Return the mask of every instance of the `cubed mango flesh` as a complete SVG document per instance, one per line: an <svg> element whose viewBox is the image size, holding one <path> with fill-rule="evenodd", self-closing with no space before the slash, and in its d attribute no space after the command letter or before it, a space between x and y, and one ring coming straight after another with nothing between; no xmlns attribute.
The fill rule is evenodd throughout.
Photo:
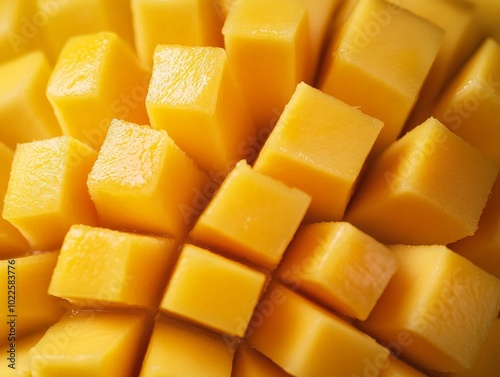
<svg viewBox="0 0 500 377"><path fill-rule="evenodd" d="M310 197L298 189L288 187L283 183L255 171L244 161L240 161L226 179L199 218L190 234L191 239L242 259L267 267L273 268L279 263L286 249L303 218L310 202Z"/></svg>
<svg viewBox="0 0 500 377"><path fill-rule="evenodd" d="M61 249L57 264L54 270L48 292L54 296L65 298L80 305L91 306L95 301L103 304L135 306L149 308L157 307L168 275L177 255L176 243L170 239L115 231L102 228L97 228L81 225L73 225L67 234Z"/></svg>
<svg viewBox="0 0 500 377"><path fill-rule="evenodd" d="M147 94L146 104L152 127L166 130L179 147L185 151L203 169L216 173L223 172L228 173L237 161L244 157L244 145L254 133L254 127L239 88L229 71L226 54L223 48L209 47L165 46L160 44L155 51L152 77Z"/></svg>
<svg viewBox="0 0 500 377"><path fill-rule="evenodd" d="M38 343L30 351L30 364L33 377L49 377L60 376L83 377L132 377L140 350L146 323L146 316L142 313L127 313L88 311L80 311L64 317L49 329Z"/></svg>
<svg viewBox="0 0 500 377"><path fill-rule="evenodd" d="M224 40L230 67L242 89L245 98L258 128L263 129L273 129L275 116L281 112L300 81L308 81L312 75L312 63L309 58L311 51L308 8L306 2L301 0L240 0L234 3L228 15L223 28Z"/></svg>
<svg viewBox="0 0 500 377"><path fill-rule="evenodd" d="M312 200L305 218L307 222L328 221L338 221L342 218L366 159L379 133L383 126L382 122L302 82L297 87L261 151L254 165L256 171L268 175L293 187L297 187L311 196Z"/></svg>
<svg viewBox="0 0 500 377"><path fill-rule="evenodd" d="M485 206L492 187L498 173L498 166L475 148L454 134L434 118L430 118L393 144L379 156L367 174L357 196L353 199L345 219L383 243L390 244L437 244L444 245L473 234L477 229L480 216Z"/></svg>
<svg viewBox="0 0 500 377"><path fill-rule="evenodd" d="M376 374L386 362L389 355L389 350L378 344L372 338L356 329L349 324L317 305L281 285L274 285L269 288L254 317L254 325L249 327L248 334L248 341L250 345L267 356L287 372L295 376L321 377L330 376L333 370L337 376L364 376L368 367L374 368Z"/></svg>
<svg viewBox="0 0 500 377"><path fill-rule="evenodd" d="M497 120L500 116L500 43L489 37L479 48L448 87L436 104L432 114L456 134L483 152L500 165L500 125Z"/></svg>
<svg viewBox="0 0 500 377"><path fill-rule="evenodd" d="M145 105L145 98L150 77L149 72L140 64L131 47L116 34L109 32L100 32L92 34L77 36L68 40L60 54L56 65L50 77L47 88L47 96L54 109L55 113L64 133L76 138L96 148L100 147L104 139L110 123L113 118L119 118L124 120L145 125L148 121Z"/></svg>
<svg viewBox="0 0 500 377"><path fill-rule="evenodd" d="M15 149L17 143L29 142L61 135L61 130L51 107L44 93L52 69L42 51L34 51L0 65L0 112L0 140L10 148Z"/></svg>
<svg viewBox="0 0 500 377"><path fill-rule="evenodd" d="M29 352L31 348L35 346L45 333L47 329L44 329L16 339L17 341L0 346L0 351L2 355L7 356L0 359L0 368L3 377L32 377L31 369L29 361Z"/></svg>
<svg viewBox="0 0 500 377"><path fill-rule="evenodd" d="M360 323L361 328L379 340L387 343L400 344L401 334L406 334L405 342L399 347L403 356L410 359L422 367L443 372L458 372L472 366L500 310L500 280L486 272L444 246L410 246L396 245L389 248L398 261L399 267L374 309L366 321Z"/></svg>
<svg viewBox="0 0 500 377"><path fill-rule="evenodd" d="M13 152L4 144L0 142L0 259L6 259L12 257L19 256L27 253L29 249L29 245L26 239L22 235L19 230L1 216L4 204L4 198L8 185L13 157Z"/></svg>
<svg viewBox="0 0 500 377"><path fill-rule="evenodd" d="M378 377L425 377L425 375L410 366L404 362L396 358L391 357L385 368L384 367Z"/></svg>
<svg viewBox="0 0 500 377"><path fill-rule="evenodd" d="M85 182L98 153L89 146L68 136L62 136L52 138L18 145L14 155L8 187L4 200L3 217L19 229L29 242L32 249L47 250L53 250L60 247L66 233L73 224L83 224L94 225L98 222L94 205L90 199Z"/></svg>
<svg viewBox="0 0 500 377"><path fill-rule="evenodd" d="M279 268L278 275L283 282L295 289L305 292L332 309L340 312L345 315L363 320L366 319L380 297L397 268L396 260L385 246L348 223L343 222L335 223L331 222L306 225L297 232L285 255L284 259Z"/></svg>
<svg viewBox="0 0 500 377"><path fill-rule="evenodd" d="M138 55L145 64L151 66L153 61L153 54L157 45L210 46L223 46L223 40L221 32L223 20L217 12L217 8L213 1L199 0L172 0L168 1L158 0L132 0L132 4L135 40Z"/></svg>
<svg viewBox="0 0 500 377"><path fill-rule="evenodd" d="M272 361L268 358L246 344L242 343L237 349L234 360L233 375L235 377L253 377L257 376L276 377L290 377L291 375L287 373Z"/></svg>
<svg viewBox="0 0 500 377"><path fill-rule="evenodd" d="M158 318L156 322L146 355L141 370L140 377L183 377L187 376L194 377L231 377L234 349L226 343L222 337L181 322L165 318Z"/></svg>
<svg viewBox="0 0 500 377"><path fill-rule="evenodd" d="M15 343L20 338L34 331L46 328L59 320L66 310L66 308L61 299L51 296L47 292L52 274L57 261L58 252L48 252L19 258L0 261L0 282L5 289L0 290L0 297L2 304L0 312L4 322L0 328L0 344Z"/></svg>
<svg viewBox="0 0 500 377"><path fill-rule="evenodd" d="M198 323L212 329L231 336L243 336L262 291L266 280L266 275L261 272L229 259L193 245L185 244L182 249L179 259L167 287L160 308L165 311Z"/></svg>
<svg viewBox="0 0 500 377"><path fill-rule="evenodd" d="M97 159L88 176L87 185L92 199L95 204L101 225L113 229L135 231L158 234L167 234L176 238L182 237L193 221L193 215L202 211L196 197L201 196L204 202L209 198L204 196L205 186L209 184L209 177L196 166L194 162L178 147L165 131L114 119L111 123L105 140L99 152Z"/></svg>
<svg viewBox="0 0 500 377"><path fill-rule="evenodd" d="M433 24L399 7L382 0L361 0L356 6L326 54L333 55L331 59L327 59L319 86L321 90L339 99L384 122L384 126L374 146L374 154L378 154L398 137L416 101L419 92L440 48L444 32Z"/></svg>

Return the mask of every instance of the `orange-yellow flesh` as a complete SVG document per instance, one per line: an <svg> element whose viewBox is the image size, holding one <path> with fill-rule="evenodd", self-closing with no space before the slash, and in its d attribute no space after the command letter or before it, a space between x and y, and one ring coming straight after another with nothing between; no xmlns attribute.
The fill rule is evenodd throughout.
<svg viewBox="0 0 500 377"><path fill-rule="evenodd" d="M385 244L447 244L473 234L477 229L480 216L485 206L498 172L498 166L479 151L455 135L434 118L430 118L425 122L418 126L389 147L372 165L357 195L352 201L345 220L351 223Z"/></svg>
<svg viewBox="0 0 500 377"><path fill-rule="evenodd" d="M167 277L177 255L174 241L163 238L119 232L101 228L96 228L80 225L74 225L68 232L62 246L56 267L54 271L48 291L51 295L65 298L82 305L99 301L105 304L117 304L153 308L158 306L161 294Z"/></svg>
<svg viewBox="0 0 500 377"><path fill-rule="evenodd" d="M381 121L366 115L360 111L302 82L297 87L260 153L254 165L255 170L281 181L292 187L297 187L312 197L311 204L305 217L306 222L333 221L342 219L345 210L366 159L383 125Z"/></svg>
<svg viewBox="0 0 500 377"><path fill-rule="evenodd" d="M198 214L202 209L196 200L201 192L202 200L207 201L208 197L203 196L209 181L208 176L196 166L192 160L177 146L165 131L155 130L147 126L141 126L120 120L113 120L95 163L87 179L87 185L92 199L95 204L101 225L112 229L134 231L163 235L167 234L180 239L185 233L194 219L193 213Z"/></svg>
<svg viewBox="0 0 500 377"><path fill-rule="evenodd" d="M472 366L500 310L500 280L486 272L444 246L406 246L398 245L390 247L400 266L367 320L360 323L361 328L386 344L398 345L402 356L411 360L421 367L442 372L458 372Z"/></svg>
<svg viewBox="0 0 500 377"><path fill-rule="evenodd" d="M283 254L304 216L310 201L310 197L301 191L287 186L281 182L254 171L245 161L240 161L226 179L196 223L190 235L193 240L231 254L239 258L267 267L274 268L279 262Z"/></svg>
<svg viewBox="0 0 500 377"><path fill-rule="evenodd" d="M291 375L287 373L276 364L256 350L243 343L238 348L235 355L235 359L233 369L233 377L252 377L256 376L279 377L290 377Z"/></svg>
<svg viewBox="0 0 500 377"><path fill-rule="evenodd" d="M228 335L243 337L252 314L263 289L266 279L265 275L244 265L190 244L185 244L182 249L179 259L166 289L160 308L165 311L182 317Z"/></svg>
<svg viewBox="0 0 500 377"><path fill-rule="evenodd" d="M418 371L410 366L404 362L392 356L388 359L388 362L379 375L379 377L424 377L427 376Z"/></svg>
<svg viewBox="0 0 500 377"><path fill-rule="evenodd" d="M0 351L4 357L0 361L0 368L3 377L32 377L31 366L29 360L29 352L32 347L34 347L43 336L48 329L44 329L16 339L17 341L0 346Z"/></svg>
<svg viewBox="0 0 500 377"><path fill-rule="evenodd" d="M96 157L96 152L85 144L68 136L57 137L29 143L19 144L14 155L9 183L4 201L3 217L16 226L29 242L32 249L38 250L49 251L60 247L66 233L72 224L83 224L94 225L98 222L94 205L90 200L85 183L88 174Z"/></svg>

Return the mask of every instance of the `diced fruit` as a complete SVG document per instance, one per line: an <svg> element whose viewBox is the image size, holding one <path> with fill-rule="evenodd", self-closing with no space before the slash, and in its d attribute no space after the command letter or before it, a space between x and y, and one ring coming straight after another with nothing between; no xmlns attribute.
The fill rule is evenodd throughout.
<svg viewBox="0 0 500 377"><path fill-rule="evenodd" d="M448 87L433 111L434 116L442 122L453 132L486 154L496 163L500 164L500 125L497 121L500 117L500 46L497 41L490 38L485 41Z"/></svg>
<svg viewBox="0 0 500 377"><path fill-rule="evenodd" d="M263 289L266 278L264 274L241 264L190 244L185 244L183 248L175 269L167 287L161 306L162 310L175 314L226 334L242 337L245 333L253 311Z"/></svg>
<svg viewBox="0 0 500 377"><path fill-rule="evenodd" d="M147 93L146 104L152 127L166 130L179 147L185 151L203 169L217 173L229 172L237 161L244 157L244 145L254 132L254 128L238 87L228 69L226 54L222 48L205 47L166 46L160 45L155 51L152 79Z"/></svg>
<svg viewBox="0 0 500 377"><path fill-rule="evenodd" d="M333 370L337 376L347 376L366 375L366 368L374 368L376 374L380 371L381 366L385 364L389 355L389 350L378 344L373 339L357 330L349 324L295 293L280 285L275 285L268 289L267 294L259 306L266 307L261 311L257 310L254 315L255 325L249 327L248 340L249 344L268 357L290 374L297 376L322 377L330 375Z"/></svg>
<svg viewBox="0 0 500 377"><path fill-rule="evenodd" d="M34 331L46 328L54 323L62 316L66 309L62 302L59 298L50 296L47 292L53 270L56 264L58 252L50 252L18 258L0 261L0 282L5 289L0 290L0 299L2 303L0 314L4 322L0 328L0 344L13 343L18 339Z"/></svg>
<svg viewBox="0 0 500 377"><path fill-rule="evenodd" d="M96 206L100 221L100 225L119 230L126 230L169 235L176 238L182 237L193 221L193 214L198 214L201 210L199 200L207 202L208 197L204 196L205 186L209 184L209 177L195 165L175 144L165 131L155 130L147 126L141 126L120 120L113 120L95 163L88 177L87 184L92 199Z"/></svg>
<svg viewBox="0 0 500 377"><path fill-rule="evenodd" d="M50 78L47 88L47 96L53 107L64 133L76 138L96 148L100 147L104 139L110 123L114 117L141 124L147 124L148 120L144 102L149 81L149 73L140 64L131 47L115 34L110 32L101 32L72 38L65 44Z"/></svg>
<svg viewBox="0 0 500 377"><path fill-rule="evenodd" d="M96 152L85 144L68 136L62 136L18 145L13 160L10 179L4 201L3 217L17 227L29 242L33 249L46 250L52 250L60 247L66 233L72 225L78 223L82 224L95 225L97 221L97 217L94 206L89 197L85 183L88 174L96 158Z"/></svg>
<svg viewBox="0 0 500 377"><path fill-rule="evenodd" d="M141 371L140 377L164 377L168 371L168 377L231 377L234 349L223 341L221 337L171 319L157 318L157 319Z"/></svg>
<svg viewBox="0 0 500 377"><path fill-rule="evenodd" d="M138 54L142 61L151 66L154 51L157 45L161 44L168 45L201 46L223 46L223 39L221 34L222 20L213 1L199 0L172 0L168 1L158 0L132 0L133 18L136 44Z"/></svg>
<svg viewBox="0 0 500 377"><path fill-rule="evenodd" d="M362 328L379 340L389 343L399 344L403 356L412 360L422 367L443 372L457 372L464 368L471 368L488 333L500 310L500 280L482 270L444 246L406 246L398 245L390 247L400 266L368 319L360 324Z"/></svg>
<svg viewBox="0 0 500 377"><path fill-rule="evenodd" d="M398 137L417 99L418 94L439 50L444 32L433 24L399 7L381 0L361 0L354 9L348 20L332 44L328 52L331 57L326 61L320 85L320 89L374 117L384 122L384 126L374 146L374 153L378 154Z"/></svg>
<svg viewBox="0 0 500 377"><path fill-rule="evenodd" d="M294 288L305 292L331 308L349 316L355 317L363 320L367 318L397 268L397 262L386 247L348 223L319 223L304 226L297 232L280 266L278 274L282 281Z"/></svg>
<svg viewBox="0 0 500 377"><path fill-rule="evenodd" d="M94 228L82 225L73 225L66 236L51 281L48 291L51 295L65 298L85 306L97 301L107 304L115 304L146 307L150 308L159 306L160 297L168 275L177 255L176 245L174 241L164 238L118 232L106 229Z"/></svg>
<svg viewBox="0 0 500 377"><path fill-rule="evenodd" d="M382 370L378 377L425 377L425 375L416 370L398 359L394 358L389 358L390 362L386 365L388 366Z"/></svg>
<svg viewBox="0 0 500 377"><path fill-rule="evenodd" d="M434 118L430 118L425 122L418 126L388 148L375 162L368 173L358 194L354 199L345 219L385 244L437 244L444 245L473 234L477 229L479 220L498 172L498 166L477 150L450 131Z"/></svg>
<svg viewBox="0 0 500 377"><path fill-rule="evenodd" d="M22 255L28 252L29 248L29 244L19 231L19 230L1 216L0 217L0 258L3 259ZM2 143L0 141L0 214L2 213L4 204L4 197L7 189L13 157L13 152Z"/></svg>
<svg viewBox="0 0 500 377"><path fill-rule="evenodd" d="M312 63L309 58L311 51L307 6L306 2L302 0L240 0L234 2L223 28L224 40L230 66L242 90L258 128L271 129L274 125L274 117L281 112L300 81L309 81L312 75Z"/></svg>
<svg viewBox="0 0 500 377"><path fill-rule="evenodd" d="M1 354L5 356L0 359L0 368L3 377L32 377L31 369L29 361L29 352L32 347L35 346L45 333L46 329L26 336L21 338L16 338L15 342L10 343L0 347Z"/></svg>
<svg viewBox="0 0 500 377"><path fill-rule="evenodd" d="M0 65L0 112L0 140L10 148L15 149L17 143L28 142L52 137L62 134L51 107L45 96L44 91L49 79L51 68L47 60L42 52L36 51L24 55L16 59Z"/></svg>
<svg viewBox="0 0 500 377"><path fill-rule="evenodd" d="M66 316L48 330L40 341L30 351L30 364L33 377L48 377L61 376L84 377L132 377L141 345L145 323L145 315L94 311L90 312L81 311L75 314Z"/></svg>
<svg viewBox="0 0 500 377"><path fill-rule="evenodd" d="M291 188L282 183L255 171L244 161L240 161L222 184L212 200L201 215L190 234L190 238L239 258L267 267L273 268L278 264L281 258L305 214L310 202L310 196L297 189Z"/></svg>
<svg viewBox="0 0 500 377"><path fill-rule="evenodd" d="M481 21L479 25L485 35L490 35L500 42L500 28L498 20L498 16L500 13L500 3L496 1L486 0L459 0L459 1L472 3L477 9L477 18Z"/></svg>
<svg viewBox="0 0 500 377"><path fill-rule="evenodd" d="M491 195L481 216L478 226L478 230L471 236L467 237L447 246L454 251L465 257L481 268L500 279L500 179L498 176L492 189Z"/></svg>
<svg viewBox="0 0 500 377"><path fill-rule="evenodd" d="M241 344L236 351L233 372L233 377L253 377L257 376L276 377L289 377L291 376L265 356L245 344Z"/></svg>
<svg viewBox="0 0 500 377"><path fill-rule="evenodd" d="M366 115L360 111L304 83L300 82L260 153L254 167L256 171L266 174L291 186L301 189L313 198L306 216L306 221L333 221L342 219L346 207L365 161L383 125L381 121Z"/></svg>

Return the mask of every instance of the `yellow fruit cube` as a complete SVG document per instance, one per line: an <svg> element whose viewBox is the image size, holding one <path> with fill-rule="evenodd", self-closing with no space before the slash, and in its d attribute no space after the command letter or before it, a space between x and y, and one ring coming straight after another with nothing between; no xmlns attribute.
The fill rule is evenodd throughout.
<svg viewBox="0 0 500 377"><path fill-rule="evenodd" d="M176 243L172 240L164 238L135 234L131 234L99 228L94 228L82 225L73 225L66 236L51 281L48 291L51 295L68 299L81 305L98 301L108 305L125 305L145 307L150 308L157 307L168 275L177 255Z"/></svg>
<svg viewBox="0 0 500 377"><path fill-rule="evenodd" d="M45 96L45 88L49 79L51 68L47 60L42 52L36 51L24 55L16 59L0 65L0 112L0 140L10 148L15 149L17 143L28 142L56 136L61 134L61 130L54 115L51 107Z"/></svg>
<svg viewBox="0 0 500 377"><path fill-rule="evenodd" d="M359 325L382 342L399 344L403 333L405 339L400 348L403 356L410 359L422 367L443 372L457 372L464 368L471 368L488 333L500 310L500 280L487 273L444 246L409 246L398 245L390 247L400 266L377 304L367 320Z"/></svg>
<svg viewBox="0 0 500 377"><path fill-rule="evenodd" d="M65 44L50 78L47 88L47 96L53 107L64 133L76 138L96 148L100 147L104 139L112 118L118 118L141 124L149 123L144 103L150 76L145 68L141 66L131 47L115 34L110 32L99 33L83 35L72 38Z"/></svg>
<svg viewBox="0 0 500 377"><path fill-rule="evenodd" d="M297 187L311 196L312 200L305 219L309 222L341 220L365 161L383 125L381 121L366 115L360 111L304 83L300 83L262 149L254 166L255 171L268 175L293 187Z"/></svg>
<svg viewBox="0 0 500 377"><path fill-rule="evenodd" d="M182 237L193 220L193 215L200 212L202 203L197 203L196 199L199 195L205 202L209 198L204 196L205 186L209 184L209 178L175 144L166 132L153 129L119 120L113 120L95 163L88 177L87 184L92 199L96 206L100 221L100 225L119 230L127 230L169 235L176 238Z"/></svg>
<svg viewBox="0 0 500 377"><path fill-rule="evenodd" d="M489 199L479 221L478 228L474 234L449 245L448 247L471 261L486 271L500 279L500 182L500 178L497 177Z"/></svg>
<svg viewBox="0 0 500 377"><path fill-rule="evenodd" d="M223 46L223 38L221 32L223 20L218 13L213 1L199 0L172 0L168 1L156 0L132 0L132 4L135 38L138 54L143 62L151 66L153 61L153 54L157 45L209 46Z"/></svg>
<svg viewBox="0 0 500 377"><path fill-rule="evenodd" d="M231 377L234 350L225 343L221 337L171 319L158 318L156 322L146 355L143 364L140 377L164 377L167 372L169 377Z"/></svg>
<svg viewBox="0 0 500 377"><path fill-rule="evenodd" d="M82 224L94 225L98 222L94 205L90 199L85 182L97 154L94 150L85 144L68 136L59 137L23 144L19 144L14 155L9 183L4 200L3 217L17 227L29 242L33 249L46 250L52 250L60 247L66 233L72 225L77 223Z"/></svg>
<svg viewBox="0 0 500 377"><path fill-rule="evenodd" d="M57 261L58 252L50 252L25 257L0 261L0 282L4 288L0 293L0 297L2 304L0 312L4 322L0 328L0 344L15 343L20 338L34 331L50 326L62 316L66 309L60 299L49 295L47 291L53 271Z"/></svg>
<svg viewBox="0 0 500 377"><path fill-rule="evenodd" d="M66 316L48 330L40 341L30 351L30 364L33 377L49 377L60 376L83 377L133 377L142 342L144 344L145 315L141 314L89 311L90 312L80 311L75 314Z"/></svg>
<svg viewBox="0 0 500 377"><path fill-rule="evenodd" d="M291 375L287 373L273 362L259 352L244 343L242 343L238 348L236 352L233 370L233 377L253 377L257 376L276 377L290 377Z"/></svg>
<svg viewBox="0 0 500 377"><path fill-rule="evenodd" d="M0 369L2 372L2 377L32 377L31 369L29 363L29 352L32 347L34 347L43 336L46 330L47 329L16 339L16 341L0 347L1 354L5 356L0 359Z"/></svg>
<svg viewBox="0 0 500 377"><path fill-rule="evenodd" d="M159 45L155 51L153 73L146 100L146 104L152 127L166 130L179 147L185 151L203 169L214 172L229 172L237 161L243 158L244 148L241 147L255 131L238 86L229 72L226 54L222 48L205 47L165 46Z"/></svg>
<svg viewBox="0 0 500 377"><path fill-rule="evenodd" d="M284 260L280 265L278 275L283 282L312 296L327 306L348 316L355 317L362 320L366 319L384 290L397 268L397 262L386 247L348 223L321 223L306 225L298 231L286 253Z"/></svg>
<svg viewBox="0 0 500 377"><path fill-rule="evenodd" d="M381 372L377 377L425 377L427 376L411 367L405 363L396 358L391 357L389 360L390 361L384 369Z"/></svg>
<svg viewBox="0 0 500 377"><path fill-rule="evenodd" d="M259 129L273 129L276 115L281 112L300 81L308 81L312 75L312 63L309 59L311 52L308 9L305 0L239 0L234 3L223 27L224 40L230 66L241 88L256 123Z"/></svg>
<svg viewBox="0 0 500 377"><path fill-rule="evenodd" d="M498 119L500 115L500 47L498 42L489 37L475 53L448 87L437 104L433 112L434 116L442 122L453 132L483 152L500 165L500 125L493 119Z"/></svg>
<svg viewBox="0 0 500 377"><path fill-rule="evenodd" d="M440 48L444 32L433 24L399 7L381 0L360 0L327 53L333 57L325 64L320 85L320 89L374 117L384 122L384 126L374 146L374 153L378 154L398 137L417 99L418 94Z"/></svg>
<svg viewBox="0 0 500 377"><path fill-rule="evenodd" d="M425 122L418 126L388 148L373 164L357 196L353 199L345 219L385 244L437 244L444 245L473 234L477 229L479 220L498 172L498 166L476 149L455 135L434 118L430 118Z"/></svg>
<svg viewBox="0 0 500 377"><path fill-rule="evenodd" d="M366 376L368 369L374 369L376 375L386 362L389 355L389 350L378 344L371 338L337 317L295 293L280 285L275 285L270 288L254 315L254 326L249 327L248 340L249 344L268 357L290 374L297 376L322 377L331 375L333 370L337 376Z"/></svg>
<svg viewBox="0 0 500 377"><path fill-rule="evenodd" d="M291 188L282 183L255 171L244 161L240 161L222 184L220 188L197 221L190 235L192 239L222 251L229 253L238 258L268 267L273 268L279 263L285 250L303 219L310 201L310 196L297 189Z"/></svg>
<svg viewBox="0 0 500 377"><path fill-rule="evenodd" d="M161 304L161 309L196 322L210 328L232 336L243 337L266 280L266 275L241 264L187 243L183 248L176 267L172 275Z"/></svg>
<svg viewBox="0 0 500 377"><path fill-rule="evenodd" d="M0 260L22 255L28 252L29 248L29 244L21 234L18 229L0 215ZM2 143L0 141L0 214L2 213L4 204L4 197L7 189L13 157L13 152Z"/></svg>

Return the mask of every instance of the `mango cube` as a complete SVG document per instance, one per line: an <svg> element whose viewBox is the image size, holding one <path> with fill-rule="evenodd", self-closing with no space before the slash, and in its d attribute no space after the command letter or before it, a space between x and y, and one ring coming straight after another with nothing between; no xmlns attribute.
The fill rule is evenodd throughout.
<svg viewBox="0 0 500 377"><path fill-rule="evenodd" d="M253 377L257 376L276 377L289 377L291 376L269 359L254 349L243 343L238 348L236 352L233 371L233 377Z"/></svg>
<svg viewBox="0 0 500 377"><path fill-rule="evenodd" d="M19 229L29 242L33 249L46 250L53 250L60 247L66 233L73 223L96 225L97 217L94 205L90 199L85 183L88 174L96 158L97 153L91 148L85 144L68 136L61 136L29 143L19 144L14 155L9 183L4 200L3 217Z"/></svg>
<svg viewBox="0 0 500 377"><path fill-rule="evenodd" d="M170 45L199 46L223 46L223 40L221 32L222 20L217 13L217 8L213 2L202 0L172 0L168 1L156 0L132 0L132 4L135 38L138 54L142 61L148 65L152 65L153 52L158 44Z"/></svg>
<svg viewBox="0 0 500 377"><path fill-rule="evenodd" d="M147 93L146 104L152 127L159 129L165 129L175 142L203 169L214 172L229 172L237 161L244 157L242 145L254 134L254 127L238 86L229 71L226 54L222 48L205 47L166 46L160 45L155 51L152 79Z"/></svg>
<svg viewBox="0 0 500 377"><path fill-rule="evenodd" d="M397 268L397 262L386 247L348 223L321 223L306 225L297 232L279 268L278 276L287 284L312 296L327 306L348 316L355 317L362 320L366 319L384 290Z"/></svg>
<svg viewBox="0 0 500 377"><path fill-rule="evenodd" d="M390 362L386 365L388 366L382 370L378 377L425 377L425 375L415 369L411 367L407 364L396 358L389 358Z"/></svg>
<svg viewBox="0 0 500 377"><path fill-rule="evenodd" d="M234 3L223 27L224 40L230 66L242 90L250 110L259 129L273 129L275 114L281 112L300 81L308 81L312 75L312 63L309 58L311 50L307 2L300 0L240 0Z"/></svg>
<svg viewBox="0 0 500 377"><path fill-rule="evenodd" d="M406 340L401 352L404 357L410 359L422 367L443 372L457 372L472 366L488 333L500 310L500 280L487 273L444 246L409 246L397 245L390 247L400 266L368 319L360 324L361 328L384 342L397 342L401 334L406 334Z"/></svg>
<svg viewBox="0 0 500 377"><path fill-rule="evenodd" d="M15 149L17 143L29 142L60 135L61 131L50 105L45 96L45 88L49 79L51 68L46 58L42 52L36 51L24 55L16 59L0 65L0 112L0 140L10 148Z"/></svg>
<svg viewBox="0 0 500 377"><path fill-rule="evenodd" d="M152 308L157 306L169 272L174 262L177 252L175 242L169 239L136 234L132 234L81 225L74 225L66 235L48 290L51 295L68 299L81 305L89 302L98 301L108 304L117 304Z"/></svg>
<svg viewBox="0 0 500 377"><path fill-rule="evenodd" d="M19 256L26 253L29 249L29 245L25 238L21 234L12 224L0 216L0 259L6 259L12 257ZM2 143L0 141L0 214L2 213L4 204L4 198L7 188L10 175L10 170L13 158L13 152Z"/></svg>
<svg viewBox="0 0 500 377"><path fill-rule="evenodd" d="M297 187L311 196L312 200L305 219L310 222L341 220L365 161L383 125L381 121L366 115L360 111L304 83L300 83L284 110L271 134L264 145L254 166L255 171L268 175L293 187Z"/></svg>
<svg viewBox="0 0 500 377"><path fill-rule="evenodd" d="M14 342L5 345L0 347L0 352L7 357L0 358L0 368L3 377L32 377L31 369L29 364L29 352L32 347L34 347L43 336L46 330L45 328L44 330L33 333L18 339Z"/></svg>
<svg viewBox="0 0 500 377"><path fill-rule="evenodd" d="M497 177L489 199L479 221L478 228L474 234L449 245L448 247L471 261L486 271L500 279L500 183L500 179Z"/></svg>
<svg viewBox="0 0 500 377"><path fill-rule="evenodd" d="M479 48L448 87L437 104L433 111L433 115L449 128L453 132L483 152L500 165L500 125L494 120L500 118L500 44L489 37Z"/></svg>
<svg viewBox="0 0 500 377"><path fill-rule="evenodd" d="M66 316L48 330L40 341L30 351L30 364L33 377L48 377L61 376L84 377L92 376L97 377L132 377L139 354L145 328L145 314L137 314L109 312L90 312L80 311L75 314Z"/></svg>
<svg viewBox="0 0 500 377"><path fill-rule="evenodd" d="M101 225L107 227L119 230L123 229L157 234L167 234L176 238L182 237L193 220L193 212L198 213L202 210L195 200L209 182L209 178L175 144L165 131L156 130L120 120L113 120L95 163L88 177L87 184L92 199L96 206ZM209 198L203 197L205 201Z"/></svg>
<svg viewBox="0 0 500 377"><path fill-rule="evenodd" d="M55 113L64 133L80 140L96 148L100 147L104 139L110 123L113 118L117 118L141 124L147 124L148 120L144 103L150 76L146 69L140 64L131 47L115 34L110 32L83 35L72 38L65 44L50 78L47 88L47 96L54 109Z"/></svg>
<svg viewBox="0 0 500 377"><path fill-rule="evenodd" d="M418 126L388 148L373 164L357 196L353 199L345 219L385 244L439 244L444 245L473 234L477 229L479 220L498 172L498 166L490 160L486 156L454 134L434 118L430 118L425 122Z"/></svg>
<svg viewBox="0 0 500 377"><path fill-rule="evenodd" d="M351 105L359 108L362 112L379 119L384 122L384 126L374 146L374 154L378 154L398 137L417 99L419 92L440 48L444 32L428 21L383 0L361 0L353 10L348 20L333 42L328 52L332 57L325 65L319 87L323 91Z"/></svg>
<svg viewBox="0 0 500 377"><path fill-rule="evenodd" d="M64 313L66 309L62 301L58 298L50 296L47 292L50 281L58 256L57 251L19 258L0 261L0 282L6 288L0 291L0 298L5 304L1 306L0 313L5 322L0 329L0 344L9 343L15 343L17 339L35 331L48 327L57 321Z"/></svg>
<svg viewBox="0 0 500 377"><path fill-rule="evenodd" d="M282 183L255 171L244 161L240 161L226 179L196 223L190 235L191 239L231 254L236 257L264 266L272 268L278 264L285 250L304 216L310 201L310 196L297 189L291 188Z"/></svg>
<svg viewBox="0 0 500 377"><path fill-rule="evenodd" d="M159 318L156 322L146 355L143 364L140 377L162 377L167 375L171 377L231 377L234 350L225 343L221 337L196 328L192 326L170 319Z"/></svg>
<svg viewBox="0 0 500 377"><path fill-rule="evenodd" d="M183 248L175 269L168 285L161 305L161 309L193 321L210 328L232 336L243 337L266 280L266 276L262 273L231 260L190 244L185 244Z"/></svg>
<svg viewBox="0 0 500 377"><path fill-rule="evenodd" d="M330 375L334 371L337 376L352 376L367 375L366 370L369 366L374 368L376 374L386 362L389 355L389 350L380 345L367 335L362 333L347 323L304 298L280 285L274 285L268 291L262 302L266 302L265 311L256 311L255 318L260 315L261 320L255 322L255 326L249 328L249 334L248 343L268 357L290 374L297 376L324 377Z"/></svg>

